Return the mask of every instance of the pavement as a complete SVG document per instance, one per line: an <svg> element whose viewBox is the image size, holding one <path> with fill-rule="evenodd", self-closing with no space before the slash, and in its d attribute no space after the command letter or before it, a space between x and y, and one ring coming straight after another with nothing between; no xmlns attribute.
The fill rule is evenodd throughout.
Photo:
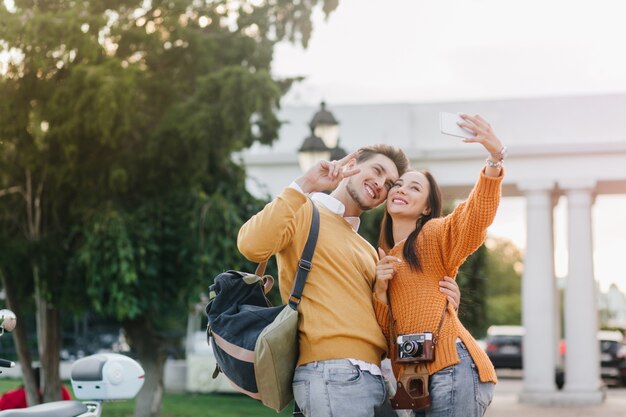
<svg viewBox="0 0 626 417"><path fill-rule="evenodd" d="M606 399L601 405L593 406L543 406L524 404L520 403L518 399L523 387L522 381L520 377L499 375L499 381L496 387L493 400L484 417L583 417L626 417L626 388L620 387L610 387L606 388Z"/></svg>

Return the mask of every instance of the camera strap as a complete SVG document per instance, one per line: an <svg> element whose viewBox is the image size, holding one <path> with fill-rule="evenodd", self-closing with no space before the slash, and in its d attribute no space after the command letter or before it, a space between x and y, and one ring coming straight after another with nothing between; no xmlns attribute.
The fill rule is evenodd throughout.
<svg viewBox="0 0 626 417"><path fill-rule="evenodd" d="M389 321L391 342L393 342L389 345L397 345L397 335L395 330L395 326L396 322L393 316L392 310L390 292L388 288L387 292ZM433 335L433 345L436 346L440 332L442 328L445 318L446 311L449 303L447 299L443 309L439 324L437 330Z"/></svg>
<svg viewBox="0 0 626 417"><path fill-rule="evenodd" d="M445 318L446 311L449 303L447 299L443 309L438 328L436 334L434 334L433 339L433 344L436 345L438 340L439 334L442 328Z"/></svg>

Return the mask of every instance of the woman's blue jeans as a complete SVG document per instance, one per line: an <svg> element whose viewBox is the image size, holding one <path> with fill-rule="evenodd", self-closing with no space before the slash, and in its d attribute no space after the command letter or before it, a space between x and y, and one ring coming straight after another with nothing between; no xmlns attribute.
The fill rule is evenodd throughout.
<svg viewBox="0 0 626 417"><path fill-rule="evenodd" d="M382 376L371 375L368 371L363 371L346 359L336 359L309 363L296 368L293 383L294 397L304 416L309 417L373 417L376 408L382 405L386 398L386 390Z"/></svg>
<svg viewBox="0 0 626 417"><path fill-rule="evenodd" d="M482 417L493 398L494 383L488 382L480 382L477 369L467 349L463 343L457 343L457 350L461 363L443 369L429 377L429 392L432 404L431 409L415 412L416 417Z"/></svg>

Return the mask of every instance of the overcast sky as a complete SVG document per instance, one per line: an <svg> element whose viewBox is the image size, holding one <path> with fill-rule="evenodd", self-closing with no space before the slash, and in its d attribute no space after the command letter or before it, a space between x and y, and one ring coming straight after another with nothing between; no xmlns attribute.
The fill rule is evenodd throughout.
<svg viewBox="0 0 626 417"><path fill-rule="evenodd" d="M319 10L314 17L314 33L307 49L285 43L276 49L273 71L278 76L306 76L306 80L298 84L283 100L283 105L318 104L323 98L331 106L340 104L453 101L511 98L626 93L626 0L523 0L430 0L340 0L338 9L326 20ZM626 291L626 275L620 262L626 247L626 223L620 220L626 210L626 197L599 196L593 210L596 277L604 290L614 281ZM524 203L524 199L506 199L489 233L510 238L522 248L525 244ZM564 276L567 272L566 223L566 205L562 202L557 206L555 222L556 233L557 275Z"/></svg>
<svg viewBox="0 0 626 417"><path fill-rule="evenodd" d="M626 92L626 56L624 45L626 38L626 2L622 0L583 1L579 0L430 0L339 0L339 6L325 22L322 12L315 13L313 37L307 50L286 43L277 47L273 72L278 75L304 75L308 79L296 87L284 103L318 103L321 97L334 104L373 102L421 102L466 99Z"/></svg>

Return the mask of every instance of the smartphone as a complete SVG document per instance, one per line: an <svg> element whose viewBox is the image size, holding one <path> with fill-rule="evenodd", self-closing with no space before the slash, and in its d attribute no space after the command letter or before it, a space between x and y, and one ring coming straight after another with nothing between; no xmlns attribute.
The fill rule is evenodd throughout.
<svg viewBox="0 0 626 417"><path fill-rule="evenodd" d="M464 128L461 127L457 124L465 121L461 118L459 114L442 112L440 114L440 129L441 133L448 135L464 138L472 138L476 135L474 133Z"/></svg>

